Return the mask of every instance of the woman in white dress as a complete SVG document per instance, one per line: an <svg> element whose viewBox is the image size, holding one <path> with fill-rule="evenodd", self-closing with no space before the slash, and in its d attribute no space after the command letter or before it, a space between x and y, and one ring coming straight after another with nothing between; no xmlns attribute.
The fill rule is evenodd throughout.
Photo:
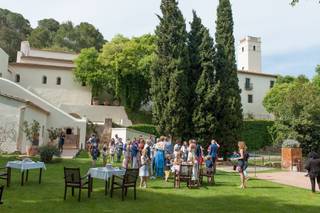
<svg viewBox="0 0 320 213"><path fill-rule="evenodd" d="M196 144L194 140L190 141L189 142L189 147L188 160L187 162L192 165L193 165L192 170L192 179L191 179L193 182L198 184L198 171L199 167L198 164L198 160L195 153L196 149Z"/></svg>
<svg viewBox="0 0 320 213"><path fill-rule="evenodd" d="M141 155L141 167L139 169L140 183L140 187L142 187L146 188L147 186L147 180L149 176L149 167L148 169L149 160L146 154L146 149L143 149Z"/></svg>

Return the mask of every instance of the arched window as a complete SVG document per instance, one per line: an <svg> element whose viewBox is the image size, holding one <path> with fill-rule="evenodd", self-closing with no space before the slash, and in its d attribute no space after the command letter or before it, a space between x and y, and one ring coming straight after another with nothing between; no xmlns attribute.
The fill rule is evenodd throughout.
<svg viewBox="0 0 320 213"><path fill-rule="evenodd" d="M47 77L45 76L42 77L42 82L43 84L47 84Z"/></svg>
<svg viewBox="0 0 320 213"><path fill-rule="evenodd" d="M242 52L244 52L244 47L242 47Z"/></svg>
<svg viewBox="0 0 320 213"><path fill-rule="evenodd" d="M15 78L15 82L19 83L20 81L20 75L18 74L16 74Z"/></svg>
<svg viewBox="0 0 320 213"><path fill-rule="evenodd" d="M254 44L253 49L253 51L256 51L256 46Z"/></svg>
<svg viewBox="0 0 320 213"><path fill-rule="evenodd" d="M56 82L57 85L61 85L61 77L57 77Z"/></svg>

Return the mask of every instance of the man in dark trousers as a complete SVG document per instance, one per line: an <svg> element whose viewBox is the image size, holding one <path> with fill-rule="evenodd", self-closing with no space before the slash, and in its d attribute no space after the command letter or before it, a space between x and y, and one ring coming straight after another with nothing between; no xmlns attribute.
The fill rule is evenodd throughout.
<svg viewBox="0 0 320 213"><path fill-rule="evenodd" d="M319 155L315 152L310 152L308 156L308 160L306 164L305 168L308 172L310 179L312 192L314 193L316 192L315 187L316 183L315 183L317 179L317 183L320 191L320 159Z"/></svg>

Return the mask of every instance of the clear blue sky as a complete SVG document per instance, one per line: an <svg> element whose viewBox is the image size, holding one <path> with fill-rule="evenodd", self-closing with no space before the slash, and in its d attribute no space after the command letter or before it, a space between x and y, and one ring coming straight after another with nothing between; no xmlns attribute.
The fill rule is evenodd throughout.
<svg viewBox="0 0 320 213"><path fill-rule="evenodd" d="M310 77L314 74L315 65L320 64L320 6L316 0L302 0L298 6L292 8L289 4L290 0L232 0L235 25L235 37L238 45L238 40L247 35L258 36L262 38L263 64L263 71L269 73L289 74L293 75L304 74ZM38 19L51 17L59 21L63 21L70 20L76 24L80 22L85 21L92 23L102 32L106 39L110 40L114 35L120 33L126 36L135 36L147 33L153 33L158 21L156 14L160 13L159 8L160 0L43 0L0 0L0 7L8 9L22 14L30 21L32 26L36 28ZM216 9L218 0L180 0L180 7L188 23L192 17L192 9L196 10L199 16L203 19L203 23L208 27L213 35L215 30Z"/></svg>

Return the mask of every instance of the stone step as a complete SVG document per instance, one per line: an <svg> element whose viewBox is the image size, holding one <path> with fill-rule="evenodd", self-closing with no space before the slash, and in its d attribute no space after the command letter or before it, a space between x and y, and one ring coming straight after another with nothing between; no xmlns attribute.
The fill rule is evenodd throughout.
<svg viewBox="0 0 320 213"><path fill-rule="evenodd" d="M61 158L67 159L71 159L75 157L79 150L77 149L72 149L64 148L63 152L61 154Z"/></svg>

